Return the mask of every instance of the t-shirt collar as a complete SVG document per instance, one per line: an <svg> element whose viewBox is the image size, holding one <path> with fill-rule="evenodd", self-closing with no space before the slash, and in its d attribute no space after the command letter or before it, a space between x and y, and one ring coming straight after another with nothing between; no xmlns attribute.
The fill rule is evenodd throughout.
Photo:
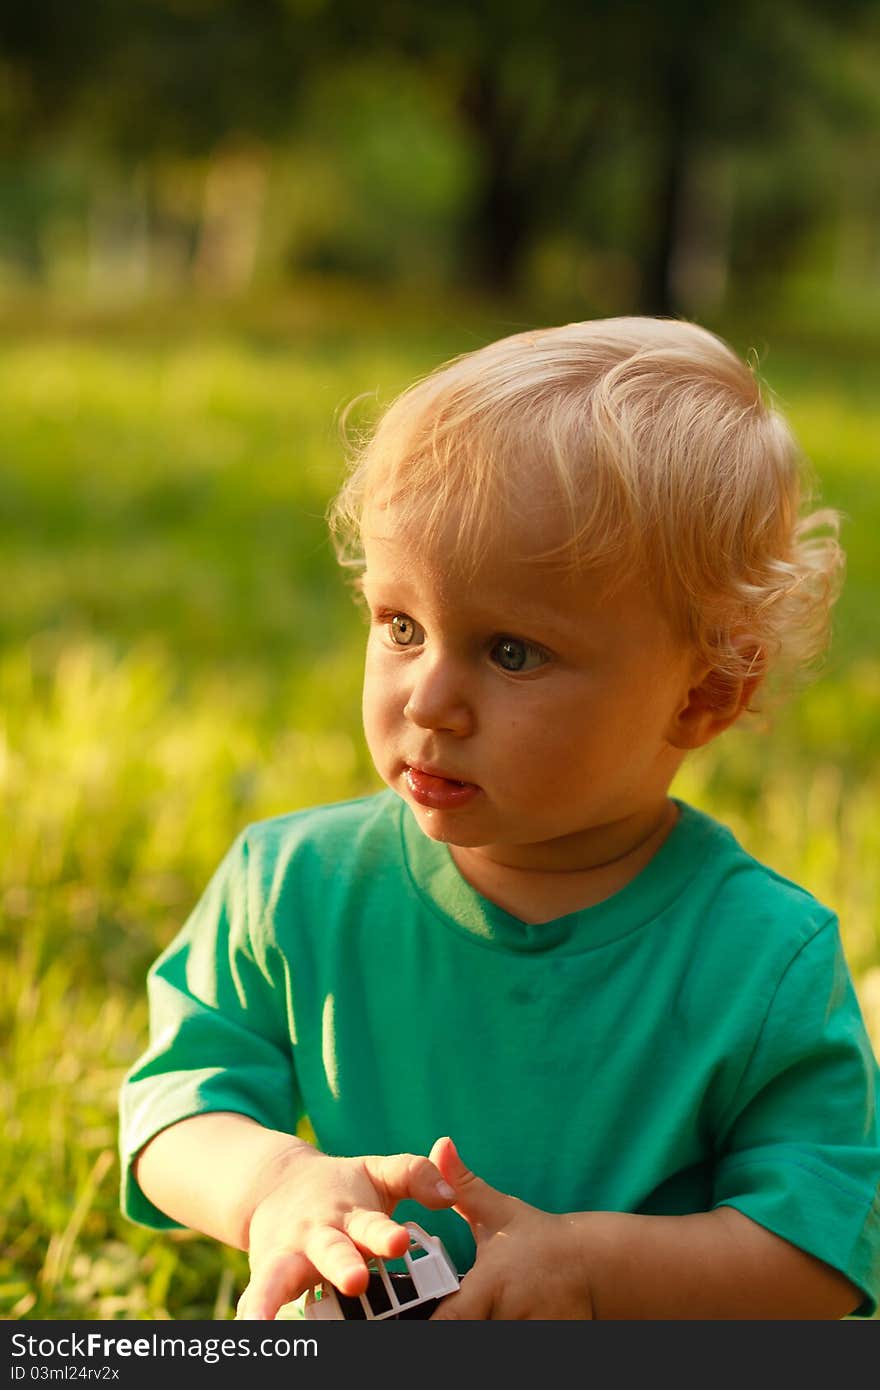
<svg viewBox="0 0 880 1390"><path fill-rule="evenodd" d="M424 834L407 804L400 799L399 813L403 854L413 887L427 905L453 928L468 934L485 944L499 949L530 952L553 950L568 954L599 947L642 928L662 914L699 872L711 839L728 833L710 817L674 797L680 818L653 858L630 883L600 903L539 924L527 923L480 894L461 874L446 843L434 841Z"/></svg>

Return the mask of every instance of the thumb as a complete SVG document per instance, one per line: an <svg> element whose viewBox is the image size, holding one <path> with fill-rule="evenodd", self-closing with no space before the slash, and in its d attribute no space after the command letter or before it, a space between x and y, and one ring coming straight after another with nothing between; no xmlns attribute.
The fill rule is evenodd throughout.
<svg viewBox="0 0 880 1390"><path fill-rule="evenodd" d="M516 1199L495 1189L468 1169L461 1159L452 1139L447 1136L436 1140L429 1157L455 1192L453 1209L470 1224L477 1239L483 1234L497 1230L504 1226L510 1218L517 1203Z"/></svg>

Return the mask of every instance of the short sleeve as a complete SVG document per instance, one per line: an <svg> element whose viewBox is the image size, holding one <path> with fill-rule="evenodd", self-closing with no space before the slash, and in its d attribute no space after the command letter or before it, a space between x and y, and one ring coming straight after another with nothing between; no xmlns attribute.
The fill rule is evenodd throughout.
<svg viewBox="0 0 880 1390"><path fill-rule="evenodd" d="M264 941L255 945L252 919L261 896L249 873L246 835L242 834L231 848L183 928L152 966L147 979L150 1019L149 1046L124 1078L120 1095L121 1206L124 1214L137 1223L165 1230L179 1225L152 1204L138 1186L131 1167L140 1149L159 1131L184 1118L205 1112L232 1111L247 1115L267 1127L293 1133L302 1111L296 1080L284 989L272 975Z"/></svg>
<svg viewBox="0 0 880 1390"><path fill-rule="evenodd" d="M803 945L785 971L775 991L725 1124L724 1140L715 1171L714 1206L729 1205L846 1275L864 1294L857 1316L872 1316L880 1297L880 1134L877 1109L878 1069L845 958L835 919L830 920Z"/></svg>

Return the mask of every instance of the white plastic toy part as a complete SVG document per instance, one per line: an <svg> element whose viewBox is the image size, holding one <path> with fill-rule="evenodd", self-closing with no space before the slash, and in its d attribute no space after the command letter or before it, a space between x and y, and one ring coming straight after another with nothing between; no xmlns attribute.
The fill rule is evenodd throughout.
<svg viewBox="0 0 880 1390"><path fill-rule="evenodd" d="M410 1249L403 1254L407 1276L390 1274L379 1257L370 1263L371 1281L365 1293L357 1296L343 1296L331 1285L325 1284L307 1294L304 1309L304 1318L318 1320L356 1319L379 1320L398 1317L408 1310L432 1300L437 1300L458 1289L460 1282L441 1240L427 1233L416 1222L406 1222L405 1226L410 1235ZM407 1292L414 1291L413 1296L400 1297L400 1283L405 1283Z"/></svg>

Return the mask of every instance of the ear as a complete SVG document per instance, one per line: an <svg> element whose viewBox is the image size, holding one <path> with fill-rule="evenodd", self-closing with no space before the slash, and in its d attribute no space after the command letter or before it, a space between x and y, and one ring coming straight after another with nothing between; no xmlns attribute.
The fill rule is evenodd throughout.
<svg viewBox="0 0 880 1390"><path fill-rule="evenodd" d="M753 646L749 652L750 658L746 674L740 678L734 678L716 668L703 666L699 672L696 682L688 689L686 699L677 712L667 733L667 739L673 747L684 750L694 749L705 745L733 724L747 708L765 674L765 660L763 650Z"/></svg>

